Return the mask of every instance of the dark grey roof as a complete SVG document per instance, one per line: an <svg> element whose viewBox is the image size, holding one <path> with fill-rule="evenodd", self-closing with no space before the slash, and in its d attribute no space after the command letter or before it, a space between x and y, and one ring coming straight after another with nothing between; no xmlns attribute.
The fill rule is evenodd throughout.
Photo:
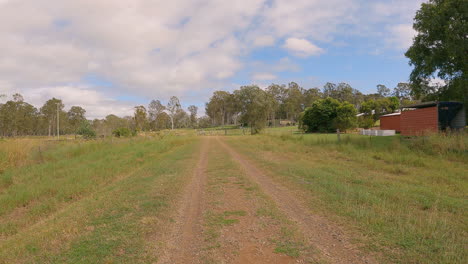
<svg viewBox="0 0 468 264"><path fill-rule="evenodd" d="M441 102L435 101L431 101L429 102L425 102L409 105L399 107L402 108L423 108L436 106L438 105L443 106L462 105L462 103L458 102L453 102L445 101Z"/></svg>

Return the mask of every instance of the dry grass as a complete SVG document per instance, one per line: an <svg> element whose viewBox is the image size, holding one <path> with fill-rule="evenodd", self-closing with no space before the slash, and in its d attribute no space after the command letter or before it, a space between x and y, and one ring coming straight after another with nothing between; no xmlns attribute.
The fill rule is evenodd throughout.
<svg viewBox="0 0 468 264"><path fill-rule="evenodd" d="M41 138L21 138L17 139L4 139L0 140L0 172L1 172L9 168L14 168L23 166L31 162L33 158L33 153L46 145L46 141Z"/></svg>

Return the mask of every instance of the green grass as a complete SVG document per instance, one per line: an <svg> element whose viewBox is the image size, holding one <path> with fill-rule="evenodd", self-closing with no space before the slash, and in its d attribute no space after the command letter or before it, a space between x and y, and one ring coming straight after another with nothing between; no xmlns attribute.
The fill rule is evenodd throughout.
<svg viewBox="0 0 468 264"><path fill-rule="evenodd" d="M144 139L116 140L112 142L91 142L57 147L45 153L45 162L5 171L13 178L13 183L0 193L0 263L144 263L155 262L158 256L154 248L157 242L158 234L170 220L167 216L170 210L169 205L184 184L195 161L193 154L198 141L193 138L166 137L162 140Z"/></svg>
<svg viewBox="0 0 468 264"><path fill-rule="evenodd" d="M361 234L358 238L368 249L383 252L381 262L412 263L465 263L468 257L466 249L468 242L468 201L465 194L468 189L468 161L465 149L467 139L465 135L455 138L442 138L438 135L431 138L406 140L398 137L364 137L357 135L342 135L342 142L337 144L336 135L313 135L262 135L253 137L227 138L231 145L247 155L267 171L272 177L304 193L309 200L310 207ZM437 151L428 146L440 146ZM266 210L257 214L269 214Z"/></svg>

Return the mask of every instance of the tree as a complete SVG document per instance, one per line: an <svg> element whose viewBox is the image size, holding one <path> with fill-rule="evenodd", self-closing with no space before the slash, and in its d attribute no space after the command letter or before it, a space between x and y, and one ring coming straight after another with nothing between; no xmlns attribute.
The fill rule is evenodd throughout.
<svg viewBox="0 0 468 264"><path fill-rule="evenodd" d="M55 134L55 129L53 129L56 124L57 114L57 107L60 114L64 107L64 105L60 99L53 98L49 100L41 107L40 111L42 115L43 114L46 119L48 123L48 134L49 138L51 136L51 132Z"/></svg>
<svg viewBox="0 0 468 264"><path fill-rule="evenodd" d="M253 85L254 86L242 86L239 90L233 91L239 103L242 122L249 124L251 128L251 133L254 134L259 133L261 129L265 126L268 114L271 108L271 103L266 92L257 86Z"/></svg>
<svg viewBox="0 0 468 264"><path fill-rule="evenodd" d="M93 129L91 125L88 120L82 120L79 127L76 132L78 135L82 135L84 139L91 139L96 137L96 133Z"/></svg>
<svg viewBox="0 0 468 264"><path fill-rule="evenodd" d="M190 112L190 121L191 127L196 127L197 121L197 117L198 107L194 105L192 105L188 107L188 111Z"/></svg>
<svg viewBox="0 0 468 264"><path fill-rule="evenodd" d="M304 128L307 132L334 132L336 128L336 124L335 119L337 116L337 110L341 103L337 100L329 97L325 99L320 99L314 102L311 107L307 108L304 113L303 117L302 124Z"/></svg>
<svg viewBox="0 0 468 264"><path fill-rule="evenodd" d="M468 85L468 2L465 0L429 0L428 2L421 5L421 9L417 11L414 21L413 27L417 33L413 41L412 45L405 54L410 60L410 65L414 66L410 76L412 92L416 97L424 99L449 100L458 100L463 102L468 105L467 89ZM428 81L434 76L441 78L446 83L439 87L435 87Z"/></svg>
<svg viewBox="0 0 468 264"><path fill-rule="evenodd" d="M8 101L4 104L0 104L0 131L3 136L13 136L33 134L36 132L37 128L38 114L37 109L33 106L25 102L23 98L20 94L13 95L13 100Z"/></svg>
<svg viewBox="0 0 468 264"><path fill-rule="evenodd" d="M207 114L212 120L213 124L225 125L227 119L227 115L229 112L229 110L234 110L230 107L233 102L233 98L232 98L230 93L225 91L215 91L209 101L206 105L205 110Z"/></svg>
<svg viewBox="0 0 468 264"><path fill-rule="evenodd" d="M286 118L286 107L285 103L288 96L288 89L283 85L273 84L266 88L267 93L268 93L272 98L275 102L272 106L272 111L271 115L272 115L271 119L274 120L277 118L282 119L282 118Z"/></svg>
<svg viewBox="0 0 468 264"><path fill-rule="evenodd" d="M152 100L149 105L148 108L148 110L150 125L152 129L156 129L158 128L157 124L158 122L157 121L158 117L162 114L165 109L166 109L164 105L163 106L159 100Z"/></svg>
<svg viewBox="0 0 468 264"><path fill-rule="evenodd" d="M312 105L312 103L319 99L323 98L323 95L319 88L312 88L304 91L304 105L307 107Z"/></svg>
<svg viewBox="0 0 468 264"><path fill-rule="evenodd" d="M77 129L81 126L82 128L82 125L86 120L85 116L86 110L79 106L72 106L68 112L67 111L68 122L72 130L75 135L77 133Z"/></svg>
<svg viewBox="0 0 468 264"><path fill-rule="evenodd" d="M302 112L304 107L303 102L303 91L304 89L294 82L292 82L288 84L287 92L287 96L284 103L287 116L286 117L287 119L291 119L295 121L297 121L298 114Z"/></svg>
<svg viewBox="0 0 468 264"><path fill-rule="evenodd" d="M203 116L203 117L198 118L197 123L198 121L198 127L201 128L207 128L211 126L212 122L211 123L211 118L207 116Z"/></svg>
<svg viewBox="0 0 468 264"><path fill-rule="evenodd" d="M391 94L391 90L384 85L380 84L378 84L377 87L377 93L382 97L386 97L390 95Z"/></svg>
<svg viewBox="0 0 468 264"><path fill-rule="evenodd" d="M147 112L145 107L143 106L137 106L133 109L135 109L134 114L135 125L135 129L138 131L142 131L145 130L147 123Z"/></svg>
<svg viewBox="0 0 468 264"><path fill-rule="evenodd" d="M345 131L349 129L356 128L357 124L357 111L355 107L351 104L345 101L346 102L341 103L341 105L337 107L336 112L337 110L337 115L334 121L335 124L334 124L336 128L340 129L340 131Z"/></svg>
<svg viewBox="0 0 468 264"><path fill-rule="evenodd" d="M181 109L181 105L179 100L176 96L172 96L169 101L167 105L167 110L169 111L169 115L171 119L171 128L173 131L174 127L174 120L175 116L180 109Z"/></svg>
<svg viewBox="0 0 468 264"><path fill-rule="evenodd" d="M400 101L401 102L404 100L412 100L411 92L411 88L410 84L406 83L398 83L393 92L393 96L397 97Z"/></svg>
<svg viewBox="0 0 468 264"><path fill-rule="evenodd" d="M399 99L396 97L385 97L387 98L382 98L375 100L370 100L366 101L361 105L360 110L361 113L364 113L367 118L372 118L373 122L377 121L380 117L381 115L395 112L399 107L400 103Z"/></svg>

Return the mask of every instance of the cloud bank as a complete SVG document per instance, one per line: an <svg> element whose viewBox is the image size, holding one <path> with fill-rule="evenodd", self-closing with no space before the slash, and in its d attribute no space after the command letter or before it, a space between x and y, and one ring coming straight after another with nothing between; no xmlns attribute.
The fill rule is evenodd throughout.
<svg viewBox="0 0 468 264"><path fill-rule="evenodd" d="M252 60L248 55L256 50L275 46L287 50L291 57L305 58L325 53L326 47L342 35L384 35L384 41L401 50L408 46L414 33L408 25L408 19L418 7L421 1L308 0L244 0L230 1L204 0L175 0L171 1L153 0L86 0L74 1L52 0L0 0L0 41L2 48L0 55L0 93L23 92L26 98L45 98L50 95L59 95L66 99L78 91L96 99L88 102L89 113L98 117L106 111L116 113L126 113L118 103L106 108L109 98L116 98L122 94L139 96L147 98L166 98L172 95L207 94L207 90L219 89L229 84L236 74L247 67ZM112 85L104 88L86 80L90 74L109 81ZM254 80L271 80L277 74L252 72L249 76ZM95 91L92 95L85 91ZM363 19L363 12L368 18Z"/></svg>

